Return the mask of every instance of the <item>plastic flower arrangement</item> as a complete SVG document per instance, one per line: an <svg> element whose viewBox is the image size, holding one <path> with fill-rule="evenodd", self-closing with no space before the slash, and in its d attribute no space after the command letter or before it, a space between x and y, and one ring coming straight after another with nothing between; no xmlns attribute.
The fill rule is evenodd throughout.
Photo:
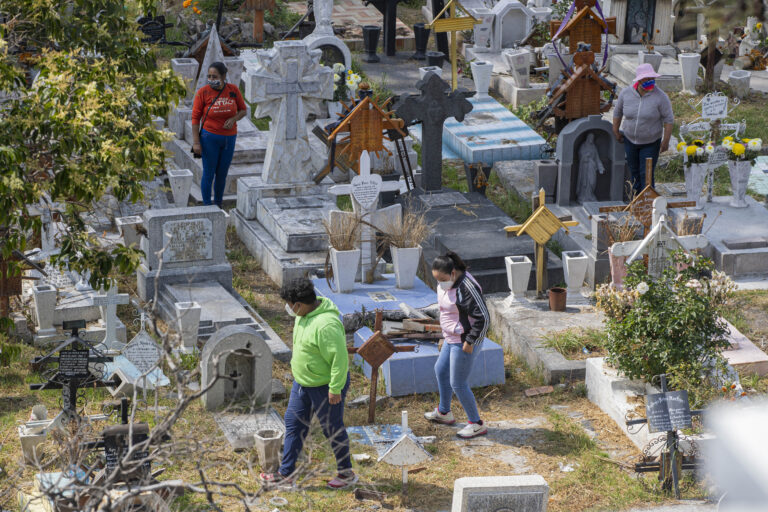
<svg viewBox="0 0 768 512"><path fill-rule="evenodd" d="M749 161L754 162L762 148L762 140L758 138L752 139L738 139L731 136L728 136L723 139L721 145L728 150L728 159L735 161Z"/></svg>
<svg viewBox="0 0 768 512"><path fill-rule="evenodd" d="M683 139L677 146L677 152L683 156L686 166L693 164L707 163L710 153L714 152L714 146L712 142L705 143L702 139L695 139L689 143Z"/></svg>
<svg viewBox="0 0 768 512"><path fill-rule="evenodd" d="M333 77L334 83L334 92L333 101L343 101L351 99L354 99L355 91L359 82L361 81L361 77L350 70L346 69L342 63L335 63L332 67L334 73Z"/></svg>

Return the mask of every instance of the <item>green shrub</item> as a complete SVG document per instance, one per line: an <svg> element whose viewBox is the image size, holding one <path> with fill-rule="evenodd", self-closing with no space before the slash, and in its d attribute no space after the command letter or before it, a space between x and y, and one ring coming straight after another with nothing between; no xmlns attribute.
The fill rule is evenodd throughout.
<svg viewBox="0 0 768 512"><path fill-rule="evenodd" d="M601 286L597 292L597 305L606 315L608 362L629 378L638 378L650 382L654 376L665 373L681 372L687 386L695 386L704 383L704 370L721 361L721 351L729 346L726 336L729 330L721 316L736 287L725 274L713 270L712 260L701 257L693 258L681 252L671 254L671 263L658 278L647 275L642 261L634 262L628 266L623 289L619 290L608 285ZM671 379L671 385L682 382Z"/></svg>

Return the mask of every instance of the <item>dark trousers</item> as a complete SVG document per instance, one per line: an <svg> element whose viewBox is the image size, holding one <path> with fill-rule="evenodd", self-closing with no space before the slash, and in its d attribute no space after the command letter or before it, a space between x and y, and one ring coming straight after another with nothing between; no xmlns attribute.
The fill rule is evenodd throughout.
<svg viewBox="0 0 768 512"><path fill-rule="evenodd" d="M339 472L352 469L349 446L349 440L343 420L345 397L350 384L350 378L348 374L346 383L341 393L341 402L331 406L328 401L329 385L314 387L303 387L294 381L285 415L285 425L286 429L282 462L278 472L285 476L290 476L294 471L298 457L303 447L309 429L313 414L317 416L325 437L329 439L337 462L337 467Z"/></svg>
<svg viewBox="0 0 768 512"><path fill-rule="evenodd" d="M627 165L630 171L632 188L636 194L640 192L646 187L645 178L645 163L647 158L653 158L653 170L651 174L651 186L655 187L654 173L660 151L661 143L661 139L649 144L638 145L631 142L625 137L624 142Z"/></svg>
<svg viewBox="0 0 768 512"><path fill-rule="evenodd" d="M204 205L211 205L211 190L213 185L213 203L221 207L229 168L234 155L236 135L227 136L214 134L202 129L200 138L202 153L203 173L201 181L201 192Z"/></svg>

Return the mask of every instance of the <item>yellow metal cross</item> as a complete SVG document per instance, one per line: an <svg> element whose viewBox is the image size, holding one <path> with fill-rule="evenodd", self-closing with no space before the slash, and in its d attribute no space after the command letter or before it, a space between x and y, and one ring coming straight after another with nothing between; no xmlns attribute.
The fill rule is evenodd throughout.
<svg viewBox="0 0 768 512"><path fill-rule="evenodd" d="M539 190L539 206L527 220L522 225L508 226L504 228L508 235L515 233L519 236L523 234L528 234L535 242L536 275L537 289L537 295L542 296L544 289L544 274L546 266L545 250L545 245L558 230L562 228L569 232L568 227L572 227L578 225L578 221L562 221L555 216L545 205L545 192L543 188Z"/></svg>
<svg viewBox="0 0 768 512"><path fill-rule="evenodd" d="M473 29L474 25L479 24L481 21L475 18L456 0L450 0L440 12L433 18L433 22L427 27L437 33L446 32L450 32L450 57L452 72L452 91L458 88L458 81L457 72L458 68L457 57L457 32ZM445 18L440 17L449 9L449 17ZM458 10L466 15L464 16L457 16Z"/></svg>

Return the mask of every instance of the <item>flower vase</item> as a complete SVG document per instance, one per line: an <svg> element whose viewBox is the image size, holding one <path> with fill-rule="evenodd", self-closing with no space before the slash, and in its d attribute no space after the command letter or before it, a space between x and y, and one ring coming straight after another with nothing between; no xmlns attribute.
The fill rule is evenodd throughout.
<svg viewBox="0 0 768 512"><path fill-rule="evenodd" d="M684 170L685 180L685 187L688 198L696 201L696 206L692 208L696 210L701 210L703 206L701 198L702 196L702 190L709 166L707 163L695 163L685 166Z"/></svg>
<svg viewBox="0 0 768 512"><path fill-rule="evenodd" d="M627 273L626 264L627 256L615 256L610 249L608 252L609 258L611 277L611 282L613 287L620 289L623 287L623 280Z"/></svg>
<svg viewBox="0 0 768 512"><path fill-rule="evenodd" d="M493 69L493 64L489 62L479 61L474 61L470 63L476 92L475 98L487 98Z"/></svg>
<svg viewBox="0 0 768 512"><path fill-rule="evenodd" d="M663 55L657 51L653 51L640 50L638 53L638 64L648 63L652 65L654 72L658 73L663 57Z"/></svg>
<svg viewBox="0 0 768 512"><path fill-rule="evenodd" d="M746 160L729 160L729 171L733 197L729 205L735 208L744 208L749 206L745 199L747 189L752 166L750 161Z"/></svg>
<svg viewBox="0 0 768 512"><path fill-rule="evenodd" d="M418 269L422 250L421 246L405 248L391 247L392 260L396 279L396 287L399 289L409 289L413 288L415 279Z"/></svg>
<svg viewBox="0 0 768 512"><path fill-rule="evenodd" d="M327 101L328 114L328 118L334 121L338 121L342 113L344 108L343 104L339 101Z"/></svg>
<svg viewBox="0 0 768 512"><path fill-rule="evenodd" d="M682 53L678 56L682 77L682 91L683 93L695 95L701 56L697 53Z"/></svg>
<svg viewBox="0 0 768 512"><path fill-rule="evenodd" d="M526 256L506 256L505 263L507 274L507 279L510 292L507 302L518 302L524 300L530 279L532 265L532 261Z"/></svg>
<svg viewBox="0 0 768 512"><path fill-rule="evenodd" d="M361 250L357 249L341 251L331 248L330 251L330 260L336 286L335 293L346 293L354 290L355 279L360 262L360 258Z"/></svg>

